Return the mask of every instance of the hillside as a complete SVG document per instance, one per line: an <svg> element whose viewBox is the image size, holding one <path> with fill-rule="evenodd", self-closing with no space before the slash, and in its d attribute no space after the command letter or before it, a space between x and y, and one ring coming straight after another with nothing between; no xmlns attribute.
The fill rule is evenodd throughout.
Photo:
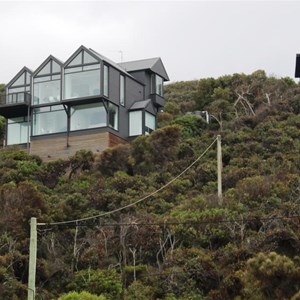
<svg viewBox="0 0 300 300"><path fill-rule="evenodd" d="M150 135L137 138L131 145L122 145L107 150L98 156L83 150L69 159L43 163L39 157L28 155L21 151L0 150L0 299L26 299L27 288L30 217L37 217L38 222L47 223L38 227L37 299L131 299L161 299L165 300L182 299L300 299L300 232L299 228L300 216L300 86L291 79L267 77L264 71L259 70L250 75L240 74L170 84L165 87L166 107L160 115L159 128ZM218 134L222 136L223 180L223 204L219 203L217 195L217 168L215 139ZM206 111L211 115L209 124L197 115L197 111ZM48 224L84 218L103 214L102 217L61 224ZM83 296L82 290L97 296Z"/></svg>

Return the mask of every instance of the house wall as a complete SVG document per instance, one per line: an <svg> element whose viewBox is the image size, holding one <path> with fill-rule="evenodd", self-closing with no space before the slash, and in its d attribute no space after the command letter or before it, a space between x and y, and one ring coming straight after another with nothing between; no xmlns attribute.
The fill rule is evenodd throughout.
<svg viewBox="0 0 300 300"><path fill-rule="evenodd" d="M126 143L126 141L110 132L86 131L87 132L71 133L69 137L69 146L67 146L67 134L60 134L36 138L31 139L31 144L30 153L40 156L44 161L50 161L60 159L66 159L71 156L75 154L78 150L84 149L89 150L95 153L100 153L106 149L106 148L114 146L121 143Z"/></svg>

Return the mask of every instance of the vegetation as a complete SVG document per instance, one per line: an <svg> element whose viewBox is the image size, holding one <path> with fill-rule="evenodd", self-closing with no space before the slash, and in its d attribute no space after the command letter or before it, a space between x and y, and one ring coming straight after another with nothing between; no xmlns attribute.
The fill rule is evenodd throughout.
<svg viewBox="0 0 300 300"><path fill-rule="evenodd" d="M140 299L182 300L187 299L300 299L300 176L300 139L300 86L291 79L268 77L260 70L250 75L237 74L188 82L178 82L165 86L167 104L159 119L159 128L150 135L137 138L131 145L121 145L97 155L83 149L69 159L44 163L39 157L29 155L20 150L0 150L0 299L26 299L28 274L29 217L37 217L38 221L47 223L78 219L103 213L127 206L124 210L86 221L62 225L38 226L37 299ZM215 143L200 160L174 182L158 192L154 192L167 184L198 158L216 138L221 133L223 149L223 205L219 204L217 196L216 149ZM211 115L209 125L197 112L206 111ZM152 193L151 197L132 205L138 200Z"/></svg>

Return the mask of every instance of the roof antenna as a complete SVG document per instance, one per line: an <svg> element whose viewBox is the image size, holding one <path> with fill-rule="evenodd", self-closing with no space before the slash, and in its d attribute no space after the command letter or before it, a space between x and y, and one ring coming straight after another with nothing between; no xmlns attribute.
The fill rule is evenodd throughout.
<svg viewBox="0 0 300 300"><path fill-rule="evenodd" d="M121 63L123 62L123 51L121 50L117 51L120 53Z"/></svg>

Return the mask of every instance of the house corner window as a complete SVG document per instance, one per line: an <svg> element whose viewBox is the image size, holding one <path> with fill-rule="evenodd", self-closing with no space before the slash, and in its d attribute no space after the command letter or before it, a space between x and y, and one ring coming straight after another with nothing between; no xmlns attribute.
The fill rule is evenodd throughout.
<svg viewBox="0 0 300 300"><path fill-rule="evenodd" d="M108 106L108 117L109 127L114 128L112 129L118 130L118 107L115 105L111 103L109 103Z"/></svg>
<svg viewBox="0 0 300 300"><path fill-rule="evenodd" d="M122 75L120 75L120 104L123 106L125 106L125 77Z"/></svg>
<svg viewBox="0 0 300 300"><path fill-rule="evenodd" d="M129 136L133 136L142 135L142 110L138 110L136 111L131 111L129 114Z"/></svg>
<svg viewBox="0 0 300 300"><path fill-rule="evenodd" d="M156 74L153 74L151 80L151 89L153 94L156 94L162 97L163 97L163 78Z"/></svg>
<svg viewBox="0 0 300 300"><path fill-rule="evenodd" d="M155 116L147 112L145 112L145 133L146 135L149 134L156 129L156 120Z"/></svg>
<svg viewBox="0 0 300 300"><path fill-rule="evenodd" d="M105 97L109 97L109 70L108 66L104 65L104 82L103 93Z"/></svg>

